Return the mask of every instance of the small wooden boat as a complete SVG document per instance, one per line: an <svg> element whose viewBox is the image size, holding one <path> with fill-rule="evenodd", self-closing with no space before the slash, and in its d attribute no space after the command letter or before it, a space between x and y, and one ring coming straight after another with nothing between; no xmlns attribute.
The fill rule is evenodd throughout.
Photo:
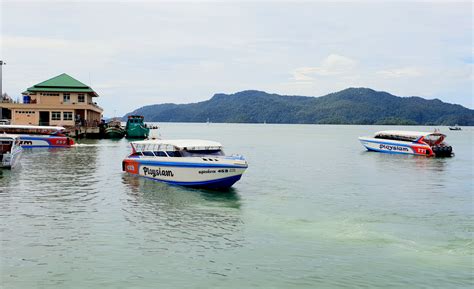
<svg viewBox="0 0 474 289"><path fill-rule="evenodd" d="M16 135L8 134L0 134L0 168L12 168L15 166L21 155L22 149L20 145L20 136Z"/></svg>
<svg viewBox="0 0 474 289"><path fill-rule="evenodd" d="M109 139L120 139L124 137L125 135L125 130L126 129L122 128L120 120L117 119L113 119L113 120L107 123L105 130L105 137Z"/></svg>

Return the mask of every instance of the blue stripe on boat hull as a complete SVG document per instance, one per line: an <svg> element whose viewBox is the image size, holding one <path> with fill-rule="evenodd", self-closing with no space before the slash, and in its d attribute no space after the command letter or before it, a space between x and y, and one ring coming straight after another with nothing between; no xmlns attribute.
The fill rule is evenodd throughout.
<svg viewBox="0 0 474 289"><path fill-rule="evenodd" d="M393 154L399 154L410 155L414 155L414 153L410 152L400 152L394 151L380 150L368 147L365 148L369 151L371 151L384 153Z"/></svg>
<svg viewBox="0 0 474 289"><path fill-rule="evenodd" d="M185 186L188 187L205 189L214 190L223 190L228 189L235 183L239 180L240 180L242 175L236 175L238 176L234 176L220 179L207 181L197 182L178 182L163 180L156 179L149 177L145 177L145 178L156 181L162 182L173 185Z"/></svg>

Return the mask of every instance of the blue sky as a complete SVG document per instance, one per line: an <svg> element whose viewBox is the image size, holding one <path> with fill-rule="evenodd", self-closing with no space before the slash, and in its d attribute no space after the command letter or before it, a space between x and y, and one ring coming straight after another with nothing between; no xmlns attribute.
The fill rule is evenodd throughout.
<svg viewBox="0 0 474 289"><path fill-rule="evenodd" d="M98 102L105 110L105 116L121 115L144 105L169 102L178 103L198 102L208 99L215 93L231 93L248 89L256 89L278 94L318 96L350 87L368 87L402 96L419 96L439 99L473 108L473 26L472 3L426 2L270 2L169 2L147 1L138 2L86 1L82 2L40 1L1 1L1 59L5 60L3 87L11 96L19 96L25 88L64 72L93 87L100 95Z"/></svg>

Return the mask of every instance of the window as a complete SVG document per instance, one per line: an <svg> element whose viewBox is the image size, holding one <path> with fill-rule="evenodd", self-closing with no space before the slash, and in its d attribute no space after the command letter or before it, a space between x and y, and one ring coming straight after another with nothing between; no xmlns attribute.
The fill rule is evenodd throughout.
<svg viewBox="0 0 474 289"><path fill-rule="evenodd" d="M154 152L155 156L162 157L166 157L168 156L164 153L166 152L160 151L156 151Z"/></svg>
<svg viewBox="0 0 474 289"><path fill-rule="evenodd" d="M69 103L70 101L70 94L68 93L64 93L63 96L63 102L65 103Z"/></svg>
<svg viewBox="0 0 474 289"><path fill-rule="evenodd" d="M73 113L71 112L63 112L63 120L73 120Z"/></svg>
<svg viewBox="0 0 474 289"><path fill-rule="evenodd" d="M84 94L78 94L78 102L85 102L85 98Z"/></svg>
<svg viewBox="0 0 474 289"><path fill-rule="evenodd" d="M61 112L54 112L54 110L51 114L51 120L61 120Z"/></svg>
<svg viewBox="0 0 474 289"><path fill-rule="evenodd" d="M180 152L176 151L168 151L165 153L167 153L169 157L181 157L181 156Z"/></svg>
<svg viewBox="0 0 474 289"><path fill-rule="evenodd" d="M182 155L185 156L198 156L196 157L203 156L220 156L224 155L223 151L220 149L211 149L207 150L186 150L182 151Z"/></svg>

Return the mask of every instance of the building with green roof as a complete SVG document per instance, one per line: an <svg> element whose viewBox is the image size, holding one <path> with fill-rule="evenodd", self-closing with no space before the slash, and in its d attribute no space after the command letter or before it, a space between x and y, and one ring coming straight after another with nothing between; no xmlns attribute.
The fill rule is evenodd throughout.
<svg viewBox="0 0 474 289"><path fill-rule="evenodd" d="M0 103L1 107L11 110L11 123L19 125L49 125L74 126L79 124L83 126L95 126L99 124L102 116L103 109L96 104L95 99L100 96L90 87L65 73L59 75L28 88L23 94L23 99L22 103Z"/></svg>

